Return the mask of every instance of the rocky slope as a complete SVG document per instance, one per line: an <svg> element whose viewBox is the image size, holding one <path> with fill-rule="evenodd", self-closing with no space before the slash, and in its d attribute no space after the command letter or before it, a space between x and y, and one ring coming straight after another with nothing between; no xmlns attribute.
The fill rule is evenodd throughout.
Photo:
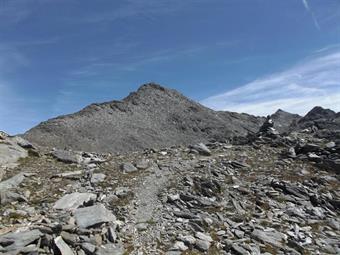
<svg viewBox="0 0 340 255"><path fill-rule="evenodd" d="M256 132L263 121L263 118L230 112L217 112L207 108L183 96L175 90L167 89L155 84L147 84L139 88L137 92L132 93L121 101L113 101L101 104L93 104L74 114L59 117L42 123L27 132L24 137L32 142L43 146L101 152L119 152L134 151L153 147L160 148L175 145L186 145L202 141L206 142L212 139L221 140L237 135L245 135L249 132Z"/></svg>
<svg viewBox="0 0 340 255"><path fill-rule="evenodd" d="M267 120L266 124L243 145L236 145L224 142L217 142L160 149L151 149L122 155L100 154L60 150L40 151L21 161L19 166L6 172L4 179L0 184L0 254L94 254L98 255L121 254L165 254L170 255L213 254L248 254L339 254L340 222L340 141L316 138L312 132L294 132L288 136L281 136L274 130L272 121Z"/></svg>

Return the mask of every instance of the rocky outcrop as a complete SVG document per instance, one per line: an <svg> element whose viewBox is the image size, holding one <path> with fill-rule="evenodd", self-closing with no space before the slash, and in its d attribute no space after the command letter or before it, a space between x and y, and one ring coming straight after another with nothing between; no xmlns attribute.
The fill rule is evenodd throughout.
<svg viewBox="0 0 340 255"><path fill-rule="evenodd" d="M2 169L7 168L12 168L16 166L19 159L24 158L28 156L28 152L27 149L32 149L33 147L29 142L20 137L14 137L10 136L3 132L0 132L0 173L1 171L1 167ZM1 179L1 172L0 174L0 181Z"/></svg>
<svg viewBox="0 0 340 255"><path fill-rule="evenodd" d="M291 126L295 124L294 123L298 122L302 117L297 114L292 114L282 110L280 109L275 112L275 113L271 115L271 119L272 119L275 125L274 126L277 131L282 134L288 134L291 130Z"/></svg>

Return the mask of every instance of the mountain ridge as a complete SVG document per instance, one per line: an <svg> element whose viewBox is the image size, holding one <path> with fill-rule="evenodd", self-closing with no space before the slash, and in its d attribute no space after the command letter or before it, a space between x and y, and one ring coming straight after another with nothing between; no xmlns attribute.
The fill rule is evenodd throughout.
<svg viewBox="0 0 340 255"><path fill-rule="evenodd" d="M248 114L224 111L214 111L187 97L175 90L167 88L155 83L149 83L143 85L120 101L116 100L100 103L94 103L87 106L75 113L64 115L42 122L25 133L24 138L40 146L87 151L104 152L127 152L140 150L148 148L160 148L178 145L187 145L199 142L208 142L212 140L227 140L237 136L245 136L250 133L256 133L266 118ZM296 114L291 114L280 109L271 115L276 129L281 133L288 133L295 129L310 126L311 120L305 122L303 117Z"/></svg>
<svg viewBox="0 0 340 255"><path fill-rule="evenodd" d="M245 135L250 131L255 133L265 119L261 117L257 117L247 114L214 111L186 97L175 90L166 88L154 83L150 83L141 86L137 91L131 93L120 101L115 100L98 104L92 104L75 113L57 117L41 123L24 134L25 138L36 144L49 147L65 148L104 152L123 152L155 147L158 148L181 144L186 145L201 141L208 141L212 139L226 139L235 135Z"/></svg>

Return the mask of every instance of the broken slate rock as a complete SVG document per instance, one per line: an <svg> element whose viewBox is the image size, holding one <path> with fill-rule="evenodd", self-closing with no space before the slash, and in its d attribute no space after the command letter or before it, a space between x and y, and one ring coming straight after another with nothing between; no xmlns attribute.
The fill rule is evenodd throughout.
<svg viewBox="0 0 340 255"><path fill-rule="evenodd" d="M63 197L57 201L53 207L54 209L63 210L72 210L76 209L81 206L92 201L95 201L96 199L96 195L91 193L80 193L76 192L74 193L68 194Z"/></svg>
<svg viewBox="0 0 340 255"><path fill-rule="evenodd" d="M24 181L25 177L25 173L20 173L2 182L0 182L0 189L1 191L15 188L17 187Z"/></svg>
<svg viewBox="0 0 340 255"><path fill-rule="evenodd" d="M83 208L81 208L77 209L74 213L77 225L81 228L86 228L99 224L107 222L113 222L117 219L116 218L108 209L106 209L104 205L100 204L92 206Z"/></svg>
<svg viewBox="0 0 340 255"><path fill-rule="evenodd" d="M63 237L59 236L58 237L54 239L54 242L57 247L59 250L61 254L62 255L74 255L73 251L72 250L65 242L62 238Z"/></svg>
<svg viewBox="0 0 340 255"><path fill-rule="evenodd" d="M11 251L18 250L32 243L44 235L38 230L26 230L28 231L14 232L8 233L4 235L0 236L0 245L3 246L6 251Z"/></svg>
<svg viewBox="0 0 340 255"><path fill-rule="evenodd" d="M53 157L54 157L58 160L65 163L74 163L78 164L81 163L82 159L82 157L78 154L74 152L70 151L62 150L55 150L51 153Z"/></svg>
<svg viewBox="0 0 340 255"><path fill-rule="evenodd" d="M91 183L96 183L103 182L105 180L106 176L105 174L99 173L95 173L97 174L93 174L91 178Z"/></svg>
<svg viewBox="0 0 340 255"><path fill-rule="evenodd" d="M84 250L86 254L94 254L95 250L96 250L96 246L90 243L83 243L81 246L83 250Z"/></svg>
<svg viewBox="0 0 340 255"><path fill-rule="evenodd" d="M210 235L200 232L198 232L195 234L196 238L197 238L201 240L206 240L204 241L212 242L213 240Z"/></svg>
<svg viewBox="0 0 340 255"><path fill-rule="evenodd" d="M143 170L148 168L149 166L149 161L145 159L142 159L136 162L136 166L138 169L142 169Z"/></svg>
<svg viewBox="0 0 340 255"><path fill-rule="evenodd" d="M251 234L251 237L258 241L265 243L267 243L275 247L282 248L284 243L286 239L286 236L283 234L277 231L263 231L255 229Z"/></svg>
<svg viewBox="0 0 340 255"><path fill-rule="evenodd" d="M193 146L192 145L192 149L196 150L199 154L206 156L210 156L211 155L211 151L210 150L205 144L201 143L198 144Z"/></svg>
<svg viewBox="0 0 340 255"><path fill-rule="evenodd" d="M107 244L99 247L98 248L95 254L98 255L121 255L125 254L125 252L124 248L122 244L115 244L117 245L111 244Z"/></svg>
<svg viewBox="0 0 340 255"><path fill-rule="evenodd" d="M204 252L208 251L211 245L211 243L205 240L198 239L195 244L196 248L200 251Z"/></svg>
<svg viewBox="0 0 340 255"><path fill-rule="evenodd" d="M121 166L121 170L125 173L129 173L136 172L138 170L133 164L129 163L123 163Z"/></svg>
<svg viewBox="0 0 340 255"><path fill-rule="evenodd" d="M19 202L27 202L27 199L23 196L15 192L9 191L1 191L0 189L0 205L3 205L8 204L12 202L18 201Z"/></svg>

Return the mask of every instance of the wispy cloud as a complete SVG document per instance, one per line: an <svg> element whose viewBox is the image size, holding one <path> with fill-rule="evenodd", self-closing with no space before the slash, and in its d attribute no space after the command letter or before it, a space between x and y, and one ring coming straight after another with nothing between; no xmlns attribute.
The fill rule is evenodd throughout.
<svg viewBox="0 0 340 255"><path fill-rule="evenodd" d="M304 114L317 104L340 112L340 48L331 52L327 52L323 51L317 55L315 55L308 59L283 72L259 79L227 92L202 100L202 103L207 106L219 110L225 110L250 113L257 115L265 115L273 113L280 108L287 111L295 113Z"/></svg>
<svg viewBox="0 0 340 255"><path fill-rule="evenodd" d="M302 0L302 2L306 10L311 14L315 27L319 30L321 30L321 28L319 23L314 13L310 7L308 1L306 0Z"/></svg>
<svg viewBox="0 0 340 255"><path fill-rule="evenodd" d="M229 41L221 41L216 43L201 45L187 45L180 48L170 48L158 50L154 50L153 52L143 52L138 50L138 44L136 43L132 44L126 43L121 46L120 43L110 48L110 52L106 53L106 55L82 59L83 65L79 68L71 71L69 75L73 77L87 77L101 75L107 70L111 72L130 72L135 71L148 65L164 63L171 61L177 60L180 58L186 58L195 57L210 50L216 50L224 48L232 48L239 42L235 40L231 40ZM130 50L135 52L135 54L131 54ZM123 58L117 58L117 56L121 57Z"/></svg>
<svg viewBox="0 0 340 255"><path fill-rule="evenodd" d="M82 17L72 18L71 20L75 22L86 23L91 23L110 22L123 19L135 17L141 18L152 22L156 21L155 16L163 15L166 13L173 13L188 8L192 8L193 4L206 3L210 3L214 0L189 0L185 1L179 0L150 0L146 1L140 0L127 0L119 7L114 9L99 13L93 14L91 13L87 15Z"/></svg>

